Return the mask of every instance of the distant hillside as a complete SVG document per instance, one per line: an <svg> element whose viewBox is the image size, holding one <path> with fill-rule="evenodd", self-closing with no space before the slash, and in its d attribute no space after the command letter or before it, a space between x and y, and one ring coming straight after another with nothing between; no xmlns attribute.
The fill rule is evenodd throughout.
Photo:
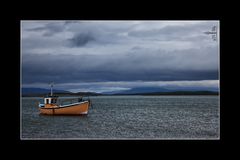
<svg viewBox="0 0 240 160"><path fill-rule="evenodd" d="M219 93L214 91L175 91L173 92L162 92L148 93L144 93L140 95L219 95Z"/></svg>
<svg viewBox="0 0 240 160"><path fill-rule="evenodd" d="M44 96L50 94L50 89L38 88L22 88L22 96L30 97L31 96ZM59 90L53 89L53 94L57 96L95 96L100 95L102 94L91 92L83 92L73 93L69 91L61 90Z"/></svg>
<svg viewBox="0 0 240 160"><path fill-rule="evenodd" d="M71 93L54 93L54 95L61 96L98 96L103 94L92 92L81 92L75 93L69 92Z"/></svg>
<svg viewBox="0 0 240 160"><path fill-rule="evenodd" d="M132 89L121 92L119 93L122 94L136 94L147 93L162 92L169 92L170 90L164 88L156 87L138 87L136 88L132 88Z"/></svg>
<svg viewBox="0 0 240 160"><path fill-rule="evenodd" d="M171 91L209 91L218 92L219 90L219 88L217 87L172 87L170 88L166 88L169 89Z"/></svg>
<svg viewBox="0 0 240 160"><path fill-rule="evenodd" d="M167 89L169 88L155 87L136 87L138 88L133 88L128 90L115 92L106 92L102 94L115 95L149 95L153 94L160 95L174 95L181 94L179 95L186 94L190 94L188 95L195 94L214 94L218 93L218 89L214 88L206 88L208 89L201 87L182 87Z"/></svg>
<svg viewBox="0 0 240 160"><path fill-rule="evenodd" d="M218 91L204 90L199 90L195 89L189 90L176 90L157 87L139 87L137 88L133 88L125 91L119 92L107 92L103 93L87 92L83 92L73 93L68 91L62 90L58 90L54 89L53 91L54 95L59 96L90 96L109 95L217 95L219 94ZM25 97L41 97L50 94L50 89L36 88L22 88L22 96Z"/></svg>
<svg viewBox="0 0 240 160"><path fill-rule="evenodd" d="M51 92L51 90L50 89L38 88L22 88L22 94L47 94ZM56 93L71 93L69 91L59 90L53 89L53 92Z"/></svg>

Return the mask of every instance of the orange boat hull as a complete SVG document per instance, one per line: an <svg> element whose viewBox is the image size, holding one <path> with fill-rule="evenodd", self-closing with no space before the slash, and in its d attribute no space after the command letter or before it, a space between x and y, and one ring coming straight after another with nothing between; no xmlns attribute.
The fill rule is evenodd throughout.
<svg viewBox="0 0 240 160"><path fill-rule="evenodd" d="M55 106L57 105L53 106L47 106L40 108L40 114L51 115L83 115L88 113L88 111L90 103L87 101L83 102L82 102L78 104L76 104L65 106Z"/></svg>

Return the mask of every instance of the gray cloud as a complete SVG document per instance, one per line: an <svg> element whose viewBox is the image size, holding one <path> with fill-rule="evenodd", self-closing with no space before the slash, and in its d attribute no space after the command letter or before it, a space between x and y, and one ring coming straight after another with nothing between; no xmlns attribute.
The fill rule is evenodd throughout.
<svg viewBox="0 0 240 160"><path fill-rule="evenodd" d="M93 35L89 32L85 33L82 33L74 35L74 37L70 39L69 38L70 46L75 47L81 47L92 41L95 41L95 39Z"/></svg>
<svg viewBox="0 0 240 160"><path fill-rule="evenodd" d="M112 21L108 22L104 21L49 21L45 22L34 21L30 22L23 22L22 29L22 81L25 85L33 83L47 83L53 81L64 84L67 83L113 82L124 81L124 82L141 81L145 82L152 81L175 81L192 80L196 81L203 80L218 80L219 62L219 55L217 49L217 43L211 40L209 36L203 34L202 32L210 29L215 22L178 22L174 23L161 21L151 22L142 21L134 22L128 21L116 22ZM111 86L118 90L120 86Z"/></svg>
<svg viewBox="0 0 240 160"><path fill-rule="evenodd" d="M44 26L38 27L37 27L26 29L26 31L34 31L36 32L41 31L43 32L43 36L51 36L57 33L61 32L65 29L63 24L65 23L61 22L48 22L50 23L46 23Z"/></svg>
<svg viewBox="0 0 240 160"><path fill-rule="evenodd" d="M43 56L39 54L31 55L27 55L23 57L23 82L32 83L37 81L42 82L54 81L58 82L99 81L133 81L137 80L150 81L155 81L186 80L193 80L218 79L218 59L210 58L216 56L211 51L211 49L202 50L187 50L170 52L166 52L159 50L148 53L142 53L138 51L123 55L70 55L67 54L59 56L49 54ZM204 59L206 55L211 59ZM31 75L36 73L39 73L33 77ZM206 52L209 50L209 53Z"/></svg>
<svg viewBox="0 0 240 160"><path fill-rule="evenodd" d="M214 25L214 23L210 23L195 24L185 25L173 25L175 26L169 25L162 28L156 29L152 29L136 30L130 31L128 34L129 36L145 38L152 38L163 41L176 40L198 40L208 39L208 37L207 36L202 34L203 32L204 31L209 30L210 27Z"/></svg>

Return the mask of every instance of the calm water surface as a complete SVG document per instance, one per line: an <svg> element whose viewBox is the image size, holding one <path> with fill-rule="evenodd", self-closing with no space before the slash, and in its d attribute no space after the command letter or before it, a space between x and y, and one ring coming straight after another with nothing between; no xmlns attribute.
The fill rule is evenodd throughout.
<svg viewBox="0 0 240 160"><path fill-rule="evenodd" d="M42 101L42 98L26 97L22 98L21 115L21 135L22 139L70 139L68 138L79 139L85 138L94 139L161 139L169 138L172 139L183 139L187 138L202 139L208 138L219 139L219 120L220 116L219 109L219 96L98 96L96 97L90 97L94 106L90 108L88 116L49 116L39 115L38 106L38 101Z"/></svg>

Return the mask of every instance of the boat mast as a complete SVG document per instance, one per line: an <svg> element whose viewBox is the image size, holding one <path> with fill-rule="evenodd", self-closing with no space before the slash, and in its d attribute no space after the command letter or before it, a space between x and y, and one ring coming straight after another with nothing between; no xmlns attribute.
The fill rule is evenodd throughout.
<svg viewBox="0 0 240 160"><path fill-rule="evenodd" d="M52 82L51 84L50 82L51 92L51 97L53 94L52 90L54 82Z"/></svg>

